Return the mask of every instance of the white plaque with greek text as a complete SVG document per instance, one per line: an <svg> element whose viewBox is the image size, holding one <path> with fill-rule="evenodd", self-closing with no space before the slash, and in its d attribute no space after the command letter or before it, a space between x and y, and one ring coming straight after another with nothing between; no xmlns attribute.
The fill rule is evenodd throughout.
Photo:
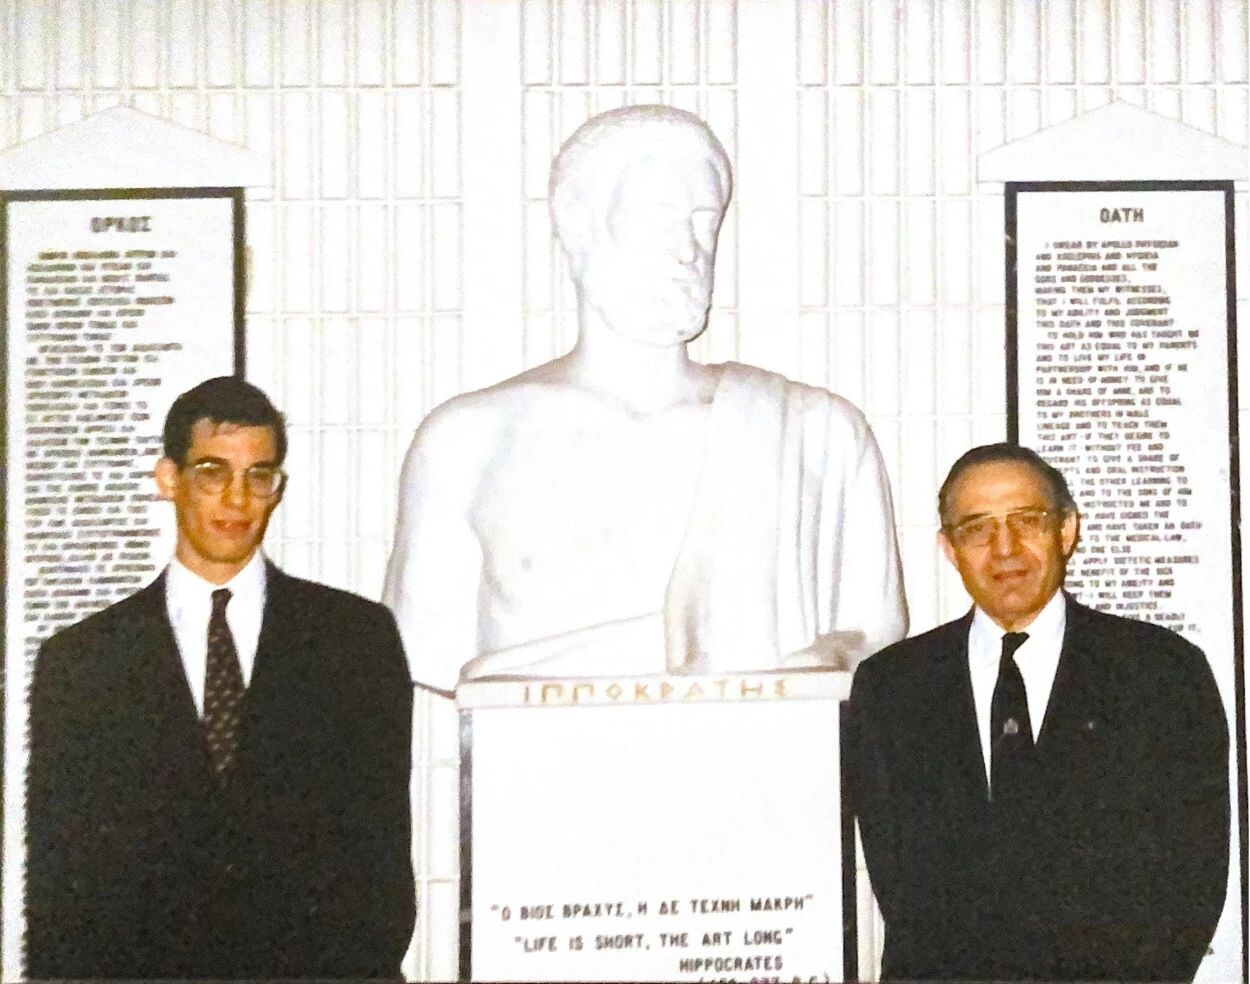
<svg viewBox="0 0 1250 984"><path fill-rule="evenodd" d="M471 914L468 957L460 965L473 979L580 980L840 980L846 977L844 933L853 931L853 903L846 912L842 860L847 824L840 793L840 701L849 691L849 674L813 673L490 682L462 685L458 694L462 719L463 894Z"/></svg>
<svg viewBox="0 0 1250 984"><path fill-rule="evenodd" d="M5 682L4 967L12 975L21 940L27 694L38 645L54 632L133 593L155 577L172 551L173 514L156 496L151 471L161 452L163 419L175 396L203 379L241 369L241 189L154 189L121 191L15 192L0 195L0 227L2 231L5 424L4 622Z"/></svg>

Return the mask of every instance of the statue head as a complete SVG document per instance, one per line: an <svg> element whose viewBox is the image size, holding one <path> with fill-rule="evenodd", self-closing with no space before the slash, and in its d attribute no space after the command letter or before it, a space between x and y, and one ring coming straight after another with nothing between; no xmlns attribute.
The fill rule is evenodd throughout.
<svg viewBox="0 0 1250 984"><path fill-rule="evenodd" d="M548 194L555 230L566 253L581 300L616 331L638 341L659 345L683 344L700 334L710 308L716 241L731 191L732 179L727 153L705 123L689 112L665 105L643 105L616 109L591 118L570 136L553 163Z"/></svg>

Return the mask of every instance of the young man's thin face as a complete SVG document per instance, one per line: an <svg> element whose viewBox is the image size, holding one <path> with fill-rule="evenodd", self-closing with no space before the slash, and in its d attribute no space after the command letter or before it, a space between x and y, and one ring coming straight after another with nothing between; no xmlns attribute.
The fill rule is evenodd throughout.
<svg viewBox="0 0 1250 984"><path fill-rule="evenodd" d="M277 466L277 441L272 427L218 423L203 419L192 425L190 446L183 466L165 457L158 462L155 475L160 495L174 504L177 523L176 556L186 567L213 583L225 583L246 565L262 541L271 514L280 500L280 494L264 499L249 493L244 475L252 466ZM220 493L208 493L198 487L193 474L194 465L209 459L223 463L231 469L231 481Z"/></svg>

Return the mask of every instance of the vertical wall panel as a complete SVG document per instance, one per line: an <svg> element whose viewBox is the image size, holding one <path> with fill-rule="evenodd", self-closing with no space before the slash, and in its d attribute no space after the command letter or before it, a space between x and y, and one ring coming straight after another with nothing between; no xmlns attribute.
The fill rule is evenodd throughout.
<svg viewBox="0 0 1250 984"><path fill-rule="evenodd" d="M349 296L352 277L353 238L351 224L351 214L347 206L338 203L322 205L319 210L320 223L315 244L310 243L309 248L318 249L320 256L319 311L331 313L346 312L349 308ZM338 361L327 359L326 366L338 366Z"/></svg>
<svg viewBox="0 0 1250 984"><path fill-rule="evenodd" d="M669 56L668 77L671 84L684 85L699 81L700 40L699 23L700 7L699 0L668 0L669 22Z"/></svg>
<svg viewBox="0 0 1250 984"><path fill-rule="evenodd" d="M460 82L460 12L457 0L428 0L430 7L430 24L429 33L430 83L437 86L454 86Z"/></svg>
<svg viewBox="0 0 1250 984"><path fill-rule="evenodd" d="M1250 6L1243 0L1219 0L1217 11L1219 28L1218 55L1221 71L1220 81L1226 83L1245 83L1250 77Z"/></svg>
<svg viewBox="0 0 1250 984"><path fill-rule="evenodd" d="M1112 7L1114 17L1116 78L1122 83L1140 82L1145 80L1146 50L1147 42L1145 0L1122 0Z"/></svg>
<svg viewBox="0 0 1250 984"><path fill-rule="evenodd" d="M236 66L238 62L238 46L239 38L236 27L239 16L237 5L226 0L204 0L204 60L207 70L207 82L209 86L222 87L231 86L236 83Z"/></svg>
<svg viewBox="0 0 1250 984"><path fill-rule="evenodd" d="M356 193L362 199L381 199L387 196L389 171L388 164L391 135L389 127L388 106L392 103L385 92L374 90L363 90L356 94L356 128L355 141L357 146L374 148L374 153L351 155L349 149L349 157L355 157Z"/></svg>
<svg viewBox="0 0 1250 984"><path fill-rule="evenodd" d="M835 84L858 84L864 80L864 54L865 48L863 0L847 0L841 3L825 4L831 8L833 19L833 46L832 58Z"/></svg>
<svg viewBox="0 0 1250 984"><path fill-rule="evenodd" d="M205 47L201 32L199 4L185 3L168 5L165 15L169 21L162 32L167 39L167 44L162 46L167 53L168 84L175 87L197 86L201 80L201 63Z"/></svg>
<svg viewBox="0 0 1250 984"><path fill-rule="evenodd" d="M888 2L870 2L866 5L869 81L880 86L897 82L899 75L899 33L897 28L895 4Z"/></svg>
<svg viewBox="0 0 1250 984"><path fill-rule="evenodd" d="M1079 50L1079 69L1082 81L1089 83L1104 82L1110 80L1110 57L1112 50L1109 33L1111 21L1106 4L1101 1L1077 4L1076 40Z"/></svg>
<svg viewBox="0 0 1250 984"><path fill-rule="evenodd" d="M982 0L974 6L972 29L975 37L974 49L976 53L975 66L978 81L983 85L1003 83L1005 77L1005 68L1008 51L1014 52L1007 42L1007 0Z"/></svg>
<svg viewBox="0 0 1250 984"><path fill-rule="evenodd" d="M829 23L828 12L824 5L816 3L799 4L797 8L799 49L799 82L804 85L820 85L828 81L829 34L828 29Z"/></svg>
<svg viewBox="0 0 1250 984"><path fill-rule="evenodd" d="M619 85L625 83L627 76L626 53L626 6L617 4L597 4L593 12L595 27L595 81L601 85Z"/></svg>
<svg viewBox="0 0 1250 984"><path fill-rule="evenodd" d="M940 80L946 84L966 84L970 81L971 65L971 50L968 42L971 16L967 5L943 3L939 6L941 47L940 52L941 73Z"/></svg>
<svg viewBox="0 0 1250 984"><path fill-rule="evenodd" d="M16 59L18 67L18 87L24 89L42 89L46 83L46 73L52 61L50 53L54 48L54 37L45 27L44 21L51 13L50 9L34 5L19 5L15 12L17 35L23 42L12 46L11 50Z"/></svg>
<svg viewBox="0 0 1250 984"><path fill-rule="evenodd" d="M423 81L425 56L429 45L427 26L423 15L426 8L422 0L393 0L391 7L392 34L387 39L393 67L393 83L398 86L420 85Z"/></svg>
<svg viewBox="0 0 1250 984"><path fill-rule="evenodd" d="M706 29L705 41L702 47L702 55L706 68L704 81L713 86L728 86L735 83L738 51L736 5L732 3L703 0ZM824 38L823 29L817 36Z"/></svg>
<svg viewBox="0 0 1250 984"><path fill-rule="evenodd" d="M1009 53L1007 60L1008 81L1022 83L1040 81L1040 41L1041 37L1040 22L1044 5L1031 3L1009 3L1006 9L1008 32L1007 46Z"/></svg>
<svg viewBox="0 0 1250 984"><path fill-rule="evenodd" d="M325 86L343 86L347 80L347 59L349 48L343 41L350 36L349 29L350 24L347 0L320 0L312 20L316 38L317 57L316 74L318 84Z"/></svg>
<svg viewBox="0 0 1250 984"><path fill-rule="evenodd" d="M388 78L387 54L390 49L386 33L386 0L355 0L351 6L355 25L356 48L354 52L348 52L348 57L355 67L351 76L359 86L382 86ZM400 4L395 4L395 17L399 15Z"/></svg>
<svg viewBox="0 0 1250 984"><path fill-rule="evenodd" d="M56 34L57 44L55 85L61 89L76 89L81 85L83 74L84 27L81 0L60 0L54 5L57 28Z"/></svg>
<svg viewBox="0 0 1250 984"><path fill-rule="evenodd" d="M1075 6L1077 0L1052 0L1043 6L1045 25L1044 39L1046 56L1045 77L1048 83L1070 83L1076 81L1076 62L1079 44L1075 29L1077 18Z"/></svg>
<svg viewBox="0 0 1250 984"><path fill-rule="evenodd" d="M245 61L245 84L252 86L268 86L276 73L275 56L273 49L273 24L275 16L269 0L248 0L241 7L243 22L243 42Z"/></svg>
<svg viewBox="0 0 1250 984"><path fill-rule="evenodd" d="M320 92L317 99L317 143L320 153L320 194L321 198L344 199L351 193L350 176L352 149L356 145L351 130L351 118L348 94L339 88Z"/></svg>
<svg viewBox="0 0 1250 984"><path fill-rule="evenodd" d="M948 5L937 5L931 0L919 0L904 5L901 11L904 47L903 54L904 63L903 74L905 82L910 85L927 85L935 80L935 64L940 58L945 60L950 44L948 35L954 35L955 31L948 31L946 21L940 40L935 30L939 17L945 14ZM969 48L965 31L959 31L958 36L958 45L962 53L956 57L968 58ZM961 13L950 20L957 23L966 13Z"/></svg>
<svg viewBox="0 0 1250 984"><path fill-rule="evenodd" d="M1182 32L1181 27L1181 12L1178 0L1150 0L1147 11L1148 23L1147 37L1149 50L1150 80L1157 83L1182 81L1180 73Z"/></svg>
<svg viewBox="0 0 1250 984"><path fill-rule="evenodd" d="M558 0L558 43L556 47L559 57L559 73L561 83L567 85L585 84L589 77L588 55L589 49L587 43L589 20L588 0Z"/></svg>

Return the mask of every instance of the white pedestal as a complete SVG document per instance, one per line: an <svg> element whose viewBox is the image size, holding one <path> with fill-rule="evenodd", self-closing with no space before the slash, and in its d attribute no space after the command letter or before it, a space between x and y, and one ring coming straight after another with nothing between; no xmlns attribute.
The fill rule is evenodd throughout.
<svg viewBox="0 0 1250 984"><path fill-rule="evenodd" d="M461 687L462 938L461 978L544 980L855 979L856 970L853 826L841 796L840 702L849 692L850 675L820 671L693 677L653 677L477 682Z"/></svg>

